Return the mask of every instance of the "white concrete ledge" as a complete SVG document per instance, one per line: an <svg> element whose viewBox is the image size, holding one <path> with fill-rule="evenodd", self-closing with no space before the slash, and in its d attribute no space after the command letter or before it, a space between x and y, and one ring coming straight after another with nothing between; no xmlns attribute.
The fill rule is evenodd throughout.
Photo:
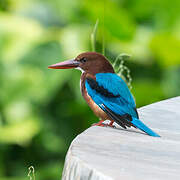
<svg viewBox="0 0 180 180"><path fill-rule="evenodd" d="M140 119L159 134L162 138L151 137L138 130L132 128L125 130L119 127L115 129L102 127L91 127L76 137L71 144L67 154L63 173L62 180L120 180L124 179L129 180L171 180L180 180L180 97L176 97L171 99L152 104L138 109L140 115Z"/></svg>

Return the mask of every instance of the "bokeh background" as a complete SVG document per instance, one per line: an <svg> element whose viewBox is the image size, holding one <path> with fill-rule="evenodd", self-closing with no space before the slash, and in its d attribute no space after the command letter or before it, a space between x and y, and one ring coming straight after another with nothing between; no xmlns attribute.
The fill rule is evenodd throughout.
<svg viewBox="0 0 180 180"><path fill-rule="evenodd" d="M67 59L72 58L82 52L91 50L90 34L92 33L96 20L99 19L99 23L97 37L97 51L102 52L102 42L105 41L105 55L113 62L116 56L121 53L131 54L131 58L125 62L126 66L130 69L132 78L132 92L136 98L137 106L138 107L168 98L180 95L180 0L117 0L0 0L0 180L22 180L29 179L27 176L29 166L34 165L37 180L51 180L60 179L63 167L64 159L67 150L73 138L87 128L97 120L82 98L79 89L79 84L80 72L73 70L53 70L47 69L48 65Z"/></svg>

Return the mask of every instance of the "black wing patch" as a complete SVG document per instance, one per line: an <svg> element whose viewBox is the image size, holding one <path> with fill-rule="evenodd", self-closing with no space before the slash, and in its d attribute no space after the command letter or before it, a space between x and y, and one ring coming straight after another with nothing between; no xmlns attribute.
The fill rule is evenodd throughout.
<svg viewBox="0 0 180 180"><path fill-rule="evenodd" d="M94 79L90 78L86 78L87 81L91 88L95 90L102 95L109 98L113 98L120 97L120 95L114 95L114 94L110 92L102 86L99 86L98 84Z"/></svg>
<svg viewBox="0 0 180 180"><path fill-rule="evenodd" d="M106 106L103 104L101 105L105 108L103 110L107 113L109 117L113 119L116 123L125 129L128 127L131 127L132 126L136 128L132 123L131 124L132 119L131 115L127 114L121 115L115 113Z"/></svg>
<svg viewBox="0 0 180 180"><path fill-rule="evenodd" d="M134 108L135 111L138 119L139 119L139 116L136 108Z"/></svg>

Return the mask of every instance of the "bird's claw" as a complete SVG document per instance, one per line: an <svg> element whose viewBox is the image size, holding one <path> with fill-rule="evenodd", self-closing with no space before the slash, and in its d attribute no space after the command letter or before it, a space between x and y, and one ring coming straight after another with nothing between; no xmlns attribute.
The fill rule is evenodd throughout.
<svg viewBox="0 0 180 180"><path fill-rule="evenodd" d="M95 123L93 124L92 125L92 126L96 126L107 127L115 128L117 127L111 124L99 123Z"/></svg>

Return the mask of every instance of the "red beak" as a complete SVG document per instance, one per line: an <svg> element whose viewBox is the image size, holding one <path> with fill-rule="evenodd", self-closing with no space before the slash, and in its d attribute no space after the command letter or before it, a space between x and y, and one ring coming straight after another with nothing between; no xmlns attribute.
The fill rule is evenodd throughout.
<svg viewBox="0 0 180 180"><path fill-rule="evenodd" d="M79 66L80 62L77 61L73 59L74 60L69 60L62 62L58 63L48 66L49 69L68 69L75 68Z"/></svg>

